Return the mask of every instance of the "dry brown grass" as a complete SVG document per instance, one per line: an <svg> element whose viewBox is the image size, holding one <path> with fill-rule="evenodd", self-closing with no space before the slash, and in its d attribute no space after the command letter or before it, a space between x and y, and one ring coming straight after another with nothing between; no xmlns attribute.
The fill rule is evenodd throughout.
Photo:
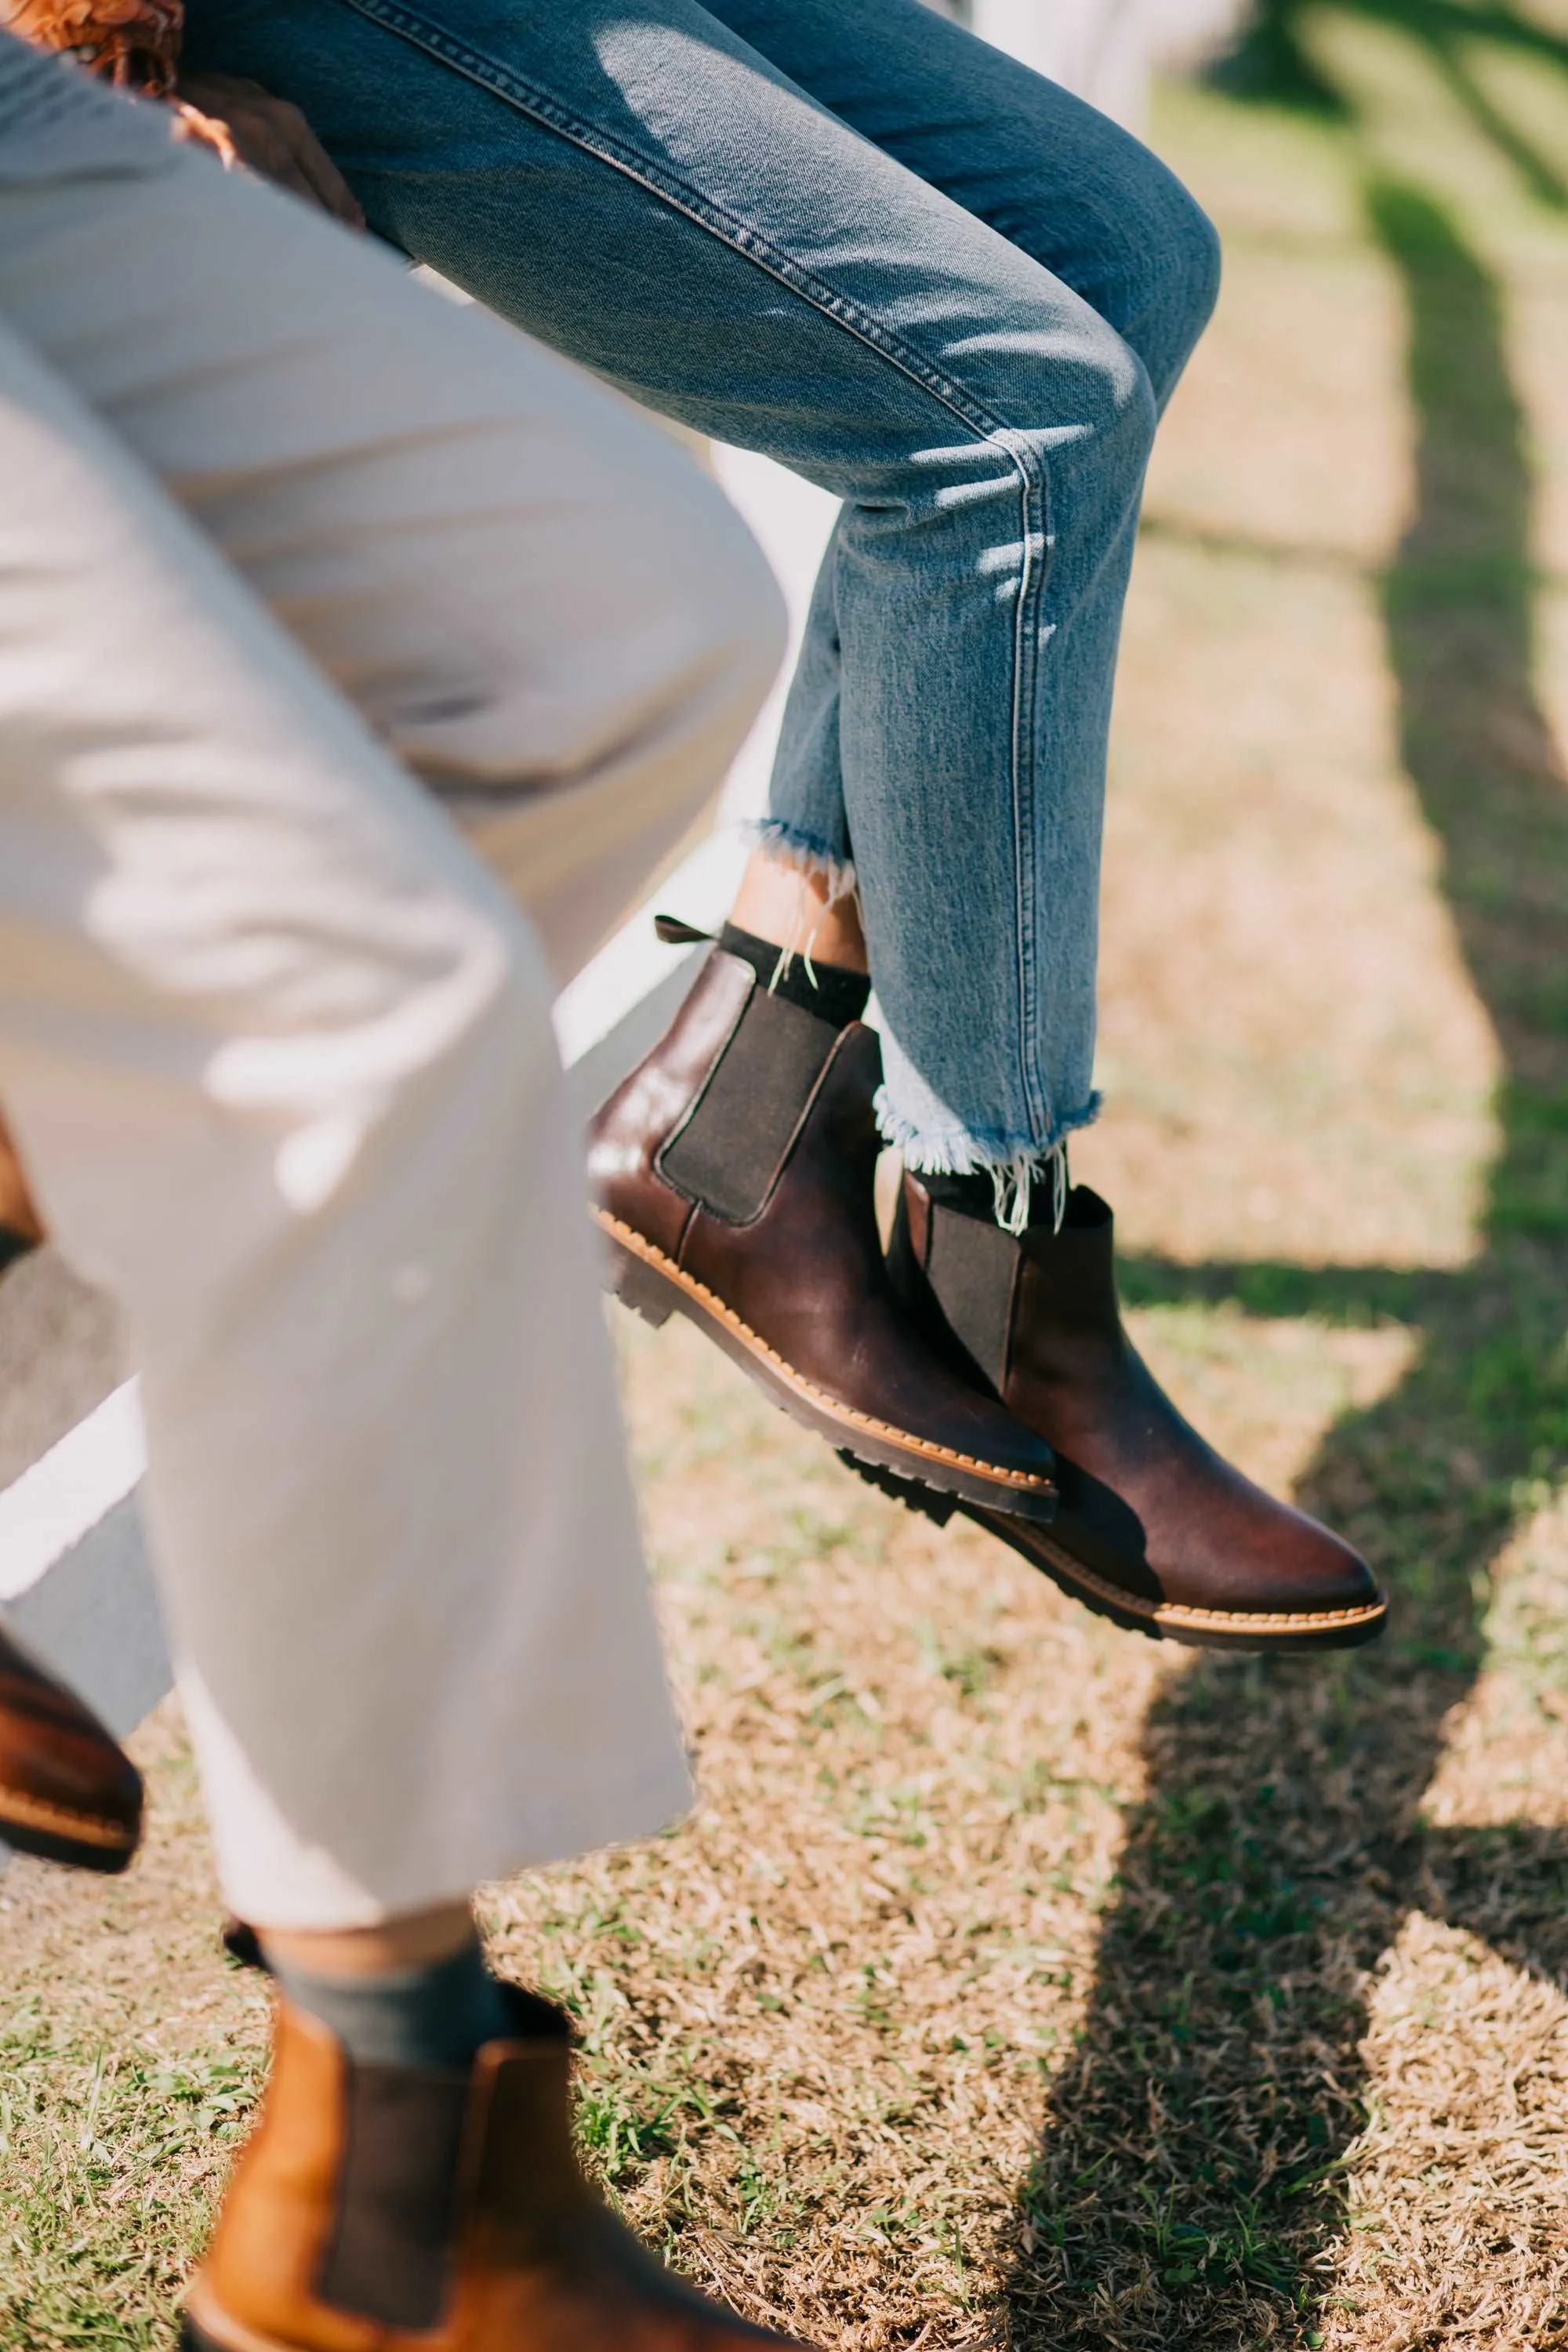
<svg viewBox="0 0 1568 2352"><path fill-rule="evenodd" d="M1562 214L1415 36L1333 15L1304 32L1355 110L1333 121L1176 94L1163 135L1226 228L1232 275L1220 320L1169 423L1129 625L1108 866L1106 1045L1115 1108L1079 1163L1120 1203L1138 1334L1184 1402L1246 1465L1344 1524L1396 1587L1398 1622L1380 1651L1346 1661L1253 1663L1160 1651L1101 1626L972 1532L938 1535L855 1483L684 1330L621 1332L647 1524L704 1799L694 1821L651 1845L491 1893L488 1923L505 1962L568 2000L584 2026L584 2137L629 2215L691 2273L826 2346L1219 2352L1568 2347L1568 236ZM144 1733L159 1801L154 1848L127 1885L101 1889L20 1866L0 1887L0 2343L35 2352L167 2344L167 2312L253 2082L262 2023L254 1985L222 1966L188 1767L171 1721ZM1542 157L1568 150L1568 81L1541 51L1500 50L1475 69Z"/></svg>

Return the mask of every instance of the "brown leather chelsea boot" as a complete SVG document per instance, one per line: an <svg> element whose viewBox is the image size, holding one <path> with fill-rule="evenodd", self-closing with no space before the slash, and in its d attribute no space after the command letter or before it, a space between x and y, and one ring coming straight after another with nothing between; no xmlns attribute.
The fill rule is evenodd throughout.
<svg viewBox="0 0 1568 2352"><path fill-rule="evenodd" d="M316 2020L279 2001L272 2073L258 2124L236 2168L206 2258L187 2294L182 2336L184 2352L790 2352L785 2339L737 2319L666 2271L621 2224L585 2180L572 2144L569 2028L564 2016L541 1999L507 1988L516 2037L485 2046L468 2074L351 2063L338 2041Z"/></svg>
<svg viewBox="0 0 1568 2352"><path fill-rule="evenodd" d="M143 1799L142 1778L114 1738L91 1711L11 1635L0 1627L0 1837L19 1852L110 1875L125 1869L140 1843Z"/></svg>
<svg viewBox="0 0 1568 2352"><path fill-rule="evenodd" d="M1314 1520L1272 1498L1226 1463L1177 1412L1131 1345L1121 1320L1113 1265L1112 1212L1087 1187L1070 1191L1061 1231L1030 1227L1020 1237L932 1200L918 1180L906 1174L889 1259L894 1284L911 1316L969 1378L1051 1442L1058 1460L1058 1513L1048 1530L992 1510L963 1509L1074 1596L1120 1624L1189 1644L1261 1651L1351 1647L1383 1632L1388 1603L1362 1558ZM903 1498L937 1517L930 1499L905 1489Z"/></svg>
<svg viewBox="0 0 1568 2352"><path fill-rule="evenodd" d="M890 1286L876 1224L873 1180L879 1147L871 1109L881 1065L877 1034L856 1020L841 1027L766 991L747 961L716 948L665 1038L601 1109L591 1131L589 1167L596 1216L612 1249L611 1286L656 1326L679 1310L702 1328L778 1404L858 1461L1038 1521L1055 1508L1050 1447L947 1365L902 1315Z"/></svg>

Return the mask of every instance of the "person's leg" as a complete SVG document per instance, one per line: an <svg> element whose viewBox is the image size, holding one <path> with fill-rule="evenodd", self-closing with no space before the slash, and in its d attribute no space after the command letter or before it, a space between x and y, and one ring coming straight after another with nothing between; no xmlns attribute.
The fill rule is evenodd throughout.
<svg viewBox="0 0 1568 2352"><path fill-rule="evenodd" d="M0 1089L54 1234L126 1307L144 1376L152 1490L181 1649L203 1657L194 1711L208 1717L219 1782L279 1708L292 1717L272 1790L238 1796L254 1834L219 1828L237 1908L275 1926L310 1925L309 1899L269 1913L264 1892L296 1780L336 1927L396 1906L434 1840L452 1879L408 1890L429 1901L509 1864L485 1851L515 1807L550 1845L557 1807L529 1747L560 1732L589 1742L548 1776L592 1814L623 1770L591 1724L590 1688L626 1673L626 1745L666 1739L664 1707L636 1701L645 1617L624 1476L582 1467L613 1417L596 1318L569 1312L588 1265L542 966L529 929L376 735L472 799L488 790L516 816L541 803L544 852L524 877L542 925L598 898L595 919L558 942L569 962L615 911L598 876L676 838L714 785L765 684L776 644L776 593L734 516L658 432L506 331L412 288L391 260L154 136L139 171L0 184L0 315L9 322L6 511L21 557L4 575L7 856L0 864L0 923L7 939ZM443 1727L440 1758L364 1772L357 1706L416 1720L419 1693L473 1643L471 1666L511 1736ZM302 1653L291 1624L357 1559L388 1614L426 1633L356 1674L325 1638ZM309 637L314 667L214 550L214 540ZM520 1585L488 1626L462 1605L470 1579ZM567 1649L523 1672L505 1649L553 1624ZM252 1347L217 1345L240 1311L258 1317ZM558 853L574 803L586 812L574 864ZM322 669L354 689L375 733L333 691ZM606 1591L583 1585L576 1560L598 1554ZM323 1391L333 1407L331 1443L312 1435ZM214 1462L239 1429L249 1434L220 1478ZM620 1612L628 1646L597 1638Z"/></svg>
<svg viewBox="0 0 1568 2352"><path fill-rule="evenodd" d="M273 2087L190 2311L192 2346L313 2352L379 2326L489 2352L753 2340L647 2264L588 2195L569 2150L564 2029L547 2006L512 1993L470 2063L366 2053L362 2000L333 2027L311 2006L351 1944L381 1980L455 1966L467 1893L482 1877L655 1827L685 1800L686 1776L643 1580L541 953L529 929L432 804L76 391L13 331L54 236L85 230L84 184L118 262L119 308L102 325L146 413L168 399L220 478L225 445L195 387L201 373L231 426L289 428L269 511L258 447L231 444L228 480L258 550L287 543L309 411L316 495L339 519L346 593L368 593L377 478L395 541L417 505L452 528L424 607L438 622L442 562L507 575L490 517L551 530L574 504L592 548L608 500L635 579L668 520L654 437L618 438L508 336L456 339L466 407L363 396L410 328L437 340L452 322L387 267L278 199L161 154L105 182L0 186L0 498L8 558L0 587L0 1087L60 1246L125 1307L143 1375L150 1527L229 1899L277 1942L284 1984ZM695 596L701 626L666 638L663 695L636 677L653 801L671 817L659 725L743 657L753 698L766 674L773 611L755 554L722 518L706 554L675 538L674 611ZM466 677L468 722L503 750L497 699L552 652L547 620L471 654L466 580L430 644L426 721ZM238 264L281 250L266 287L237 270L206 318L163 299L205 233ZM601 583L599 731L617 717L616 592ZM635 752L619 777L626 835L647 824ZM483 422L488 501L474 503L464 452ZM171 202L202 224L191 247L169 238ZM232 366L262 393L247 415L225 379ZM416 473L396 499L399 440ZM394 2009L407 2028L420 1982Z"/></svg>
<svg viewBox="0 0 1568 2352"><path fill-rule="evenodd" d="M717 0L715 12L856 130L1053 272L1110 324L1142 362L1162 412L1212 309L1218 273L1218 247L1207 222L1169 172L1132 138L1013 59L903 0L877 0L852 17L816 0ZM819 813L829 800L819 771L833 760L843 656L837 609L843 530L829 548L781 741L765 841L744 881L734 920L779 942L811 936L824 959L865 964L857 908ZM780 857L800 877L793 887L773 870ZM1105 659L1115 659L1115 620L1105 632Z"/></svg>
<svg viewBox="0 0 1568 2352"><path fill-rule="evenodd" d="M1211 311L1218 274L1218 243L1200 212L1165 168L1127 134L1013 59L903 0L877 0L851 19L822 0L717 0L714 12L859 132L1059 277L1123 338L1145 366L1161 412ZM781 741L763 846L751 863L733 919L781 944L809 936L819 957L866 968L857 903L819 816L828 798L820 772L833 758L843 666L837 599L845 543L843 525L828 550ZM909 1130L896 1106L901 1073L895 1067L889 1088L898 1126ZM910 1147L915 1164L942 1165L915 1139ZM1104 631L1106 663L1115 660L1115 618ZM1109 581L1110 613L1119 613L1121 590ZM1103 755L1092 739L1084 748L1092 765Z"/></svg>
<svg viewBox="0 0 1568 2352"><path fill-rule="evenodd" d="M601 918L650 865L690 805L692 774L715 777L754 702L757 594L751 572L691 592L692 553L741 529L715 489L640 418L478 315L462 315L395 279L391 264L337 244L297 294L286 249L255 235L215 180L211 223L194 234L178 199L154 187L135 208L140 234L172 256L154 398L133 337L113 331L128 300L100 247L90 196L50 202L47 232L6 263L0 283L48 356L79 383L413 765L430 780L541 917L549 944L591 943L584 887ZM867 1192L843 1243L857 1274L837 1302L853 1332L836 1329L819 1289L793 1277L774 1289L795 1318L790 1362L778 1362L782 1329L752 1295L734 1303L724 1336L796 1412L868 1460L1038 1509L1049 1502L1049 1449L898 1332ZM642 536L628 531L616 497L560 499L520 547L485 397L499 366L507 381L527 367L596 425L580 469L623 444L637 475ZM377 327L378 373L353 415L353 463L325 480L310 368L333 362L375 259L391 318ZM205 363L207 321L236 281L247 292L223 394ZM426 461L409 454L407 417L429 415L451 425ZM863 1034L837 1076L868 1099L871 1071ZM572 449L540 448L541 476L570 486ZM268 322L293 313L281 362ZM630 764L639 825L629 824L621 772Z"/></svg>
<svg viewBox="0 0 1568 2352"><path fill-rule="evenodd" d="M1149 367L1105 314L1120 308L1167 375L1213 298L1213 234L1161 164L1093 111L907 0L844 12L788 6L705 9L688 0L576 0L535 15L481 0L444 0L426 8L213 2L192 11L194 51L286 89L315 121L380 230L623 386L719 437L764 449L845 498L847 506L787 726L773 811L784 845L858 865L889 1052L889 1125L942 1157L1012 1160L1044 1151L1091 1108L1094 924L1104 727L1121 594L1158 392ZM956 196L896 153L900 125L952 123L943 160ZM967 206L1027 214L1047 262ZM857 73L871 123L868 139L848 114ZM934 173L942 140L927 130L922 164ZM1074 289L1069 268L1093 284L1104 311ZM1013 188L1016 158L1029 154L1032 180Z"/></svg>
<svg viewBox="0 0 1568 2352"><path fill-rule="evenodd" d="M948 1433L942 1462L870 1458L1006 1519L1030 1556L1130 1622L1207 1640L1360 1639L1384 1614L1365 1564L1224 1470L1137 1368L1116 1315L1102 1204L1078 1203L1084 1249L1050 1233L1063 1202L1062 1138L1091 1114L1095 943L1104 756L1117 635L1150 434L1214 298L1216 247L1200 213L1149 152L1073 100L906 0L841 12L818 0L584 0L522 20L498 0L354 0L353 6L215 0L210 28L316 118L380 227L647 398L722 436L764 448L845 497L791 696L762 858L725 940L670 1035L599 1118L592 1166L623 1293L657 1318L679 1307L771 1385L777 1362L833 1394L910 1434ZM798 944L860 969L859 911L883 1016L887 1071L879 1124L934 1189L916 1201L924 1257L900 1251L896 1319L877 1290L868 1203L874 1150L858 1093L872 1067L820 995L777 951ZM1058 1538L1016 1528L1021 1495L992 1475L1008 1456L993 1433L980 1478L952 1460L962 1416L930 1377L931 1356L1067 1454ZM921 1416L899 1397L910 1367L919 1373Z"/></svg>
<svg viewBox="0 0 1568 2352"><path fill-rule="evenodd" d="M150 1522L230 1901L263 1925L347 1927L464 1892L488 1874L664 1817L682 1787L616 1448L610 1376L588 1305L589 1273L542 959L530 933L450 830L216 557L50 372L5 343L7 568L2 587L5 856L0 861L0 1085L59 1246L121 1303L143 1381ZM44 196L0 194L8 241ZM133 252L136 191L115 188Z"/></svg>

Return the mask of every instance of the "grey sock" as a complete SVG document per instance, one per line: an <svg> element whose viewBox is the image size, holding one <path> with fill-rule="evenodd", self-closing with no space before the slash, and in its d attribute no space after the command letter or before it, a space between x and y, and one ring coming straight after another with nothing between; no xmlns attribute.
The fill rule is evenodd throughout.
<svg viewBox="0 0 1568 2352"><path fill-rule="evenodd" d="M358 2064L468 2071L479 2049L489 2041L506 2038L514 2031L501 1987L488 1970L478 1937L452 1956L434 1964L361 1977L324 1976L281 1964L270 1951L267 1957L286 1999L321 2021L342 2042L350 2058Z"/></svg>

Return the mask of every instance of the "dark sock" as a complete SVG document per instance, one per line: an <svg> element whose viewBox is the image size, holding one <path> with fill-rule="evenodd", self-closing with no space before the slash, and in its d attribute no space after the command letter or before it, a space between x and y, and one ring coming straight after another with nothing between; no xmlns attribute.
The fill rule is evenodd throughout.
<svg viewBox="0 0 1568 2352"><path fill-rule="evenodd" d="M797 950L782 971L783 949L730 923L725 923L717 943L721 950L749 963L765 990L840 1028L862 1017L870 993L870 981L864 974L812 959L808 971L806 956Z"/></svg>
<svg viewBox="0 0 1568 2352"><path fill-rule="evenodd" d="M997 1188L991 1171L983 1170L963 1174L919 1173L918 1181L933 1202L956 1213L990 1223L997 1223ZM1030 1185L1028 1225L1051 1229L1056 1223L1059 1197L1051 1169L1037 1171ZM1062 1174L1066 1180L1065 1159Z"/></svg>
<svg viewBox="0 0 1568 2352"><path fill-rule="evenodd" d="M478 1937L456 1953L434 1964L361 1977L324 1976L281 1964L269 1950L268 1960L287 2000L329 2028L355 2063L468 2072L479 2050L488 2042L507 2038L513 2030L501 1987L488 1970Z"/></svg>

